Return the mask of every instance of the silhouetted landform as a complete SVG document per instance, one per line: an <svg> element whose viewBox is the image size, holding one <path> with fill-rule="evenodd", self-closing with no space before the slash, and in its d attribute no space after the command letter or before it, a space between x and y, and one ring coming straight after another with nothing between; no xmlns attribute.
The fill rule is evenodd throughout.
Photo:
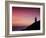
<svg viewBox="0 0 46 38"><path fill-rule="evenodd" d="M28 26L29 27L23 26L12 26L12 31L20 31L31 30L40 30L40 21L38 21L34 23L33 24Z"/></svg>
<svg viewBox="0 0 46 38"><path fill-rule="evenodd" d="M40 30L40 21L38 21L36 22L31 25L30 25L25 29L22 30Z"/></svg>

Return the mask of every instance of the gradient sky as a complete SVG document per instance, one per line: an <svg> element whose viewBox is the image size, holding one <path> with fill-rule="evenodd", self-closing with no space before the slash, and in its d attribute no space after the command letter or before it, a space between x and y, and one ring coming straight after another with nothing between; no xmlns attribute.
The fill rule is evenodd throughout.
<svg viewBox="0 0 46 38"><path fill-rule="evenodd" d="M33 23L34 21L35 23L35 17L37 17L37 20L40 20L40 8L32 8L20 7L12 7L12 24L20 26L24 26L23 25L27 26Z"/></svg>

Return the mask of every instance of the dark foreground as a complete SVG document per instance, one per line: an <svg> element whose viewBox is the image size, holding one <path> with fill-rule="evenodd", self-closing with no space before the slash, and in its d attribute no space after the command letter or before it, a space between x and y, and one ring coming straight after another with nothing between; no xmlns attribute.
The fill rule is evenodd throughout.
<svg viewBox="0 0 46 38"><path fill-rule="evenodd" d="M33 24L28 26L29 27L23 26L15 26L17 27L13 26L12 27L12 31L20 31L31 30L40 30L40 21L38 21L34 23Z"/></svg>

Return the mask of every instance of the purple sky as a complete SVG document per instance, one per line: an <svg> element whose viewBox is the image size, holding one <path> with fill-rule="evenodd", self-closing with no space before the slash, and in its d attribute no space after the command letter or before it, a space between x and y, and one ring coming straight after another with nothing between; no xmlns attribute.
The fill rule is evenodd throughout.
<svg viewBox="0 0 46 38"><path fill-rule="evenodd" d="M40 20L40 8L32 8L20 7L12 7L12 24L16 24L14 25L18 24L22 24L26 26L27 25L29 25L33 23L35 19L33 18L37 17L37 20Z"/></svg>

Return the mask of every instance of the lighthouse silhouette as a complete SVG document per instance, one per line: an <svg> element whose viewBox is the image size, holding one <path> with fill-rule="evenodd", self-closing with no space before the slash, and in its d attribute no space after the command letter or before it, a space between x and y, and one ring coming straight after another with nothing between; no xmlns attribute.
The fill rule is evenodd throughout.
<svg viewBox="0 0 46 38"><path fill-rule="evenodd" d="M35 17L35 22L37 22L37 17Z"/></svg>

